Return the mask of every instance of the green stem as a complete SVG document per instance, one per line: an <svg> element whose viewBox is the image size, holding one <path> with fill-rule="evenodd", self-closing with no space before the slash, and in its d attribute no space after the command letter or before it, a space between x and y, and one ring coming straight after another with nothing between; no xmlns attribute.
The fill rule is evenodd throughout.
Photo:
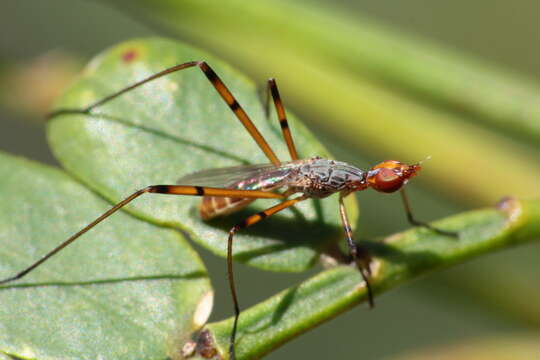
<svg viewBox="0 0 540 360"><path fill-rule="evenodd" d="M424 273L470 259L479 255L540 238L540 201L520 201L508 199L498 205L498 209L488 209L473 211L442 220L436 224L441 228L459 231L459 238L444 237L424 229L417 228L386 238L382 243L369 243L371 251L375 257L372 281L376 294L387 291ZM237 359L257 359L270 352L289 340L353 307L366 299L366 293L359 274L355 267L343 265L324 271L302 283L292 287L255 306L241 312L236 347ZM209 324L205 327L214 343L215 347L223 358L227 358L228 345L233 318Z"/></svg>
<svg viewBox="0 0 540 360"><path fill-rule="evenodd" d="M540 138L540 105L537 100L540 95L540 87L525 77L499 68L488 62L465 56L456 51L432 44L418 37L406 34L355 14L354 18L333 8L326 9L322 4L280 1L266 2L247 2L239 0L232 0L218 6L213 0L157 1L138 0L136 6L149 9L148 18L175 31L229 52L236 51L238 57L248 57L243 62L251 62L259 53L252 50L257 41L268 50L263 54L273 60L287 52L329 67L334 67L393 86L399 86L407 95L425 97L435 103L461 112L468 113L497 126L538 142ZM228 37L231 41L223 43L223 37ZM227 29L227 34L215 33Z"/></svg>

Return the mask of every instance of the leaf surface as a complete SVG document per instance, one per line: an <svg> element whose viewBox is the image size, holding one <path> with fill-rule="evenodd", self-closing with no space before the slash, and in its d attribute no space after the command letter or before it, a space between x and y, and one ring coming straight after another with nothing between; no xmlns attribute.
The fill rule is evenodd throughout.
<svg viewBox="0 0 540 360"><path fill-rule="evenodd" d="M138 189L152 184L175 184L180 177L205 169L269 162L200 70L196 67L183 70L146 84L96 109L92 115L74 115L54 117L49 124L49 141L54 152L66 169L112 202L117 202ZM124 87L173 65L195 60L206 60L234 94L282 161L290 160L276 117L266 118L255 86L232 68L205 53L171 41L160 39L146 39L127 42L105 52L91 63L85 73L57 103L56 108L83 108ZM246 231L241 232L235 239L234 250L236 259L261 268L280 271L301 271L313 265L322 249L331 242L343 238L339 217L337 199L333 197L322 201L310 200L282 212ZM276 200L259 200L253 205L230 217L204 222L200 220L198 212L199 198L158 195L149 195L134 202L127 207L129 211L149 221L179 228L185 231L195 240L219 255L225 255L228 232L231 227L251 214L276 204ZM320 156L329 157L328 153L300 123L290 116L290 124L297 147L302 157ZM353 200L349 205L352 223L356 223L356 208Z"/></svg>
<svg viewBox="0 0 540 360"><path fill-rule="evenodd" d="M194 321L194 313L203 298L212 294L205 268L192 248L176 231L157 227L120 212L95 228L19 281L4 285L0 290L0 351L22 358L41 359L133 359L136 351L136 358L154 359L175 358L180 346L194 329L201 326L200 319ZM109 204L59 170L22 159L0 153L0 190L2 194L0 205L0 277L4 278L13 275L26 267L109 208Z"/></svg>

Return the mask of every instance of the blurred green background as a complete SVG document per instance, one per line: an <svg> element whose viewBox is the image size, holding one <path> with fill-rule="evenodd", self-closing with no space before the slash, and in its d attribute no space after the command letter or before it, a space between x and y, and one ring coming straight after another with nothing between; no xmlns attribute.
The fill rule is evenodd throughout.
<svg viewBox="0 0 540 360"><path fill-rule="evenodd" d="M333 32L331 23L315 23L317 16L306 20L293 15L285 23L269 16L269 23L251 22L234 12L219 14L199 21L195 5L174 23L158 12L136 7L147 2L55 0L37 1L7 1L3 2L0 17L0 113L1 118L0 149L55 165L44 138L44 123L37 114L45 111L40 103L47 103L46 94L57 89L81 66L102 49L126 39L151 35L173 36L221 56L249 74L262 85L267 77L277 76L285 105L307 123L337 158L364 167L389 157L412 162L433 154L422 174L410 184L409 191L417 217L431 220L475 207L494 205L495 200L505 195L536 196L540 195L540 151L531 132L520 134L521 123L509 118L507 122L515 131L493 124L465 109L450 106L419 91L370 75L373 68L359 67L360 76L350 70L346 61L325 53L332 46L311 37L287 39L287 33L298 34L295 29L312 26ZM504 353L496 348L511 342L510 349L532 349L528 352L511 354L520 358L540 359L538 328L540 324L539 245L527 246L491 255L429 276L379 297L374 311L361 306L304 335L270 355L269 359L348 359L352 358L373 359L416 358L433 358L469 347L500 355ZM465 66L469 66L467 57L480 59L478 68L496 72L504 68L503 74L528 84L527 101L534 103L539 99L535 84L540 76L540 49L536 46L540 33L536 18L540 7L536 1L456 1L443 3L417 0L398 3L374 1L320 1L298 3L354 27L356 23L393 34L411 34L413 43L426 41L442 46L444 50L435 48L436 54L463 54ZM346 78L350 89L360 83L365 92L358 95L358 107L371 98L396 99L395 132L384 132L392 148L369 136L383 120L369 117L356 118L358 108L347 108L329 87L318 88L286 63L291 57L307 66L320 66L325 75L333 79ZM383 236L408 227L399 197L366 192L359 194L361 210L358 238ZM308 274L276 274L236 265L243 306L254 304L304 278ZM225 262L200 249L217 292L214 321L232 314L225 276ZM463 155L458 151L464 146L454 134L478 136L476 151ZM437 148L410 150L418 145L403 134L417 133L432 139ZM266 36L250 39L249 25L257 35L257 26L268 26L271 33L273 20L276 37ZM434 113L433 123L402 123L417 112L427 119ZM509 88L502 96L518 103L524 95ZM33 64L34 76L18 75L23 64ZM30 104L27 109L14 106L13 94ZM437 119L454 123L451 134L444 131L446 125L438 126ZM245 37L234 44L230 37L238 34L243 25ZM302 88L321 97L308 99L300 94ZM458 156L454 163L445 163L444 152ZM484 144L500 149L492 157ZM339 119L351 113L350 127ZM45 93L45 100L29 96L36 93ZM357 45L353 38L346 38L353 50ZM408 114L399 113L400 109L414 109ZM290 54L296 40L298 53ZM250 51L258 54L260 61L255 61ZM36 58L41 58L42 67L36 66ZM396 53L396 64L404 60ZM507 170L509 178L498 177ZM356 130L366 125L365 134ZM215 5L218 12L227 10ZM288 19L285 12L279 19ZM336 118L328 117L335 110Z"/></svg>

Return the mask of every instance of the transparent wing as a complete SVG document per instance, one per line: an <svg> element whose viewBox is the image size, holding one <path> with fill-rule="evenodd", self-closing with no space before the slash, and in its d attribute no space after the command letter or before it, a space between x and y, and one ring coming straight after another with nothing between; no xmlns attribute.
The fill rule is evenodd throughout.
<svg viewBox="0 0 540 360"><path fill-rule="evenodd" d="M273 185L276 186L279 182L284 180L290 172L294 165L290 163L283 163L279 165L269 164L248 165L204 170L184 176L177 181L177 184L186 185L208 186L215 187L230 187L254 190Z"/></svg>

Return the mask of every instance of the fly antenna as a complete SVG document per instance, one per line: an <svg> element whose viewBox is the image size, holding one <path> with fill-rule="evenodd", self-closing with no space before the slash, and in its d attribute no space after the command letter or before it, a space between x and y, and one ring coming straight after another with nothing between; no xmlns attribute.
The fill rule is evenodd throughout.
<svg viewBox="0 0 540 360"><path fill-rule="evenodd" d="M426 158L422 160L417 163L419 165L423 164L426 160L427 161L431 160L432 156L431 155L427 155L429 156L426 156Z"/></svg>

